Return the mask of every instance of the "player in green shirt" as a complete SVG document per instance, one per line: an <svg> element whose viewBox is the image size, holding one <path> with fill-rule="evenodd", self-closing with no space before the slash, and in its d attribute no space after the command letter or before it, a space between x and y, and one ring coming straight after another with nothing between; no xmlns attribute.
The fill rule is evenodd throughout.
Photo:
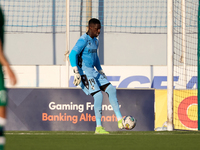
<svg viewBox="0 0 200 150"><path fill-rule="evenodd" d="M4 148L5 142L4 131L4 127L6 123L6 112L7 98L7 94L6 89L4 85L4 75L2 69L2 65L5 69L5 72L9 78L12 85L15 85L17 81L15 75L12 70L3 52L4 36L4 15L0 5L0 150L3 150Z"/></svg>

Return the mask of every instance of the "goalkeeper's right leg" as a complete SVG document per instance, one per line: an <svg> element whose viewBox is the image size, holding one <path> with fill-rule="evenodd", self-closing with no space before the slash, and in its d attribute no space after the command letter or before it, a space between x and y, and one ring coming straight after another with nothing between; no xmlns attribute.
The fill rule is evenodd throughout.
<svg viewBox="0 0 200 150"><path fill-rule="evenodd" d="M96 124L97 128L99 126L101 126L101 122L102 110L102 106L103 96L101 91L98 92L93 95L94 99L94 109L96 120Z"/></svg>
<svg viewBox="0 0 200 150"><path fill-rule="evenodd" d="M97 91L99 92L94 93L94 95L92 94L94 98L94 109L96 120L96 127L95 134L109 134L109 132L108 132L103 128L101 124L102 108L103 95L101 91Z"/></svg>

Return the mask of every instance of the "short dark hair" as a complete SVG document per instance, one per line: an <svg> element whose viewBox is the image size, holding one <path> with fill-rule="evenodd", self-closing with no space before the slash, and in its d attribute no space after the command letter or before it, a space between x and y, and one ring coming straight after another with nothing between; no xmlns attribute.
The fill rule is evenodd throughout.
<svg viewBox="0 0 200 150"><path fill-rule="evenodd" d="M95 18L91 18L88 23L88 27L90 24L101 24L99 20Z"/></svg>

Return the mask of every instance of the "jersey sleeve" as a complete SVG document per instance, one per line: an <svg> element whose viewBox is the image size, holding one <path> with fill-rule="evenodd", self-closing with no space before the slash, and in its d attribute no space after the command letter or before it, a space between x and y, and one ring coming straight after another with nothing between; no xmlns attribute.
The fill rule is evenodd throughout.
<svg viewBox="0 0 200 150"><path fill-rule="evenodd" d="M95 66L98 71L101 70L102 70L100 63L100 61L98 56L97 54L97 58L96 61ZM99 43L99 42L96 38L96 43L98 49Z"/></svg>
<svg viewBox="0 0 200 150"><path fill-rule="evenodd" d="M97 54L96 65L95 66L98 71L101 70L102 70L102 68L100 64L100 61L98 56Z"/></svg>
<svg viewBox="0 0 200 150"><path fill-rule="evenodd" d="M73 67L77 66L78 60L78 56L85 47L87 43L84 39L80 38L77 42L76 44L71 51L69 57L70 63L72 67Z"/></svg>

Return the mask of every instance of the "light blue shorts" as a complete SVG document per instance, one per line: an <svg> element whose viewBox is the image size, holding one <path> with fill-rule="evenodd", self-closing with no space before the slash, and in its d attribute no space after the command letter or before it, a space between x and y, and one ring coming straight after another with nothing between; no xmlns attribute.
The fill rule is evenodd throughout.
<svg viewBox="0 0 200 150"><path fill-rule="evenodd" d="M104 85L109 83L109 81L105 78L97 71L93 68L87 68L83 70L81 69L79 70L81 77L81 83L79 85L86 94L87 95L89 95L98 91L102 89L99 88Z"/></svg>

